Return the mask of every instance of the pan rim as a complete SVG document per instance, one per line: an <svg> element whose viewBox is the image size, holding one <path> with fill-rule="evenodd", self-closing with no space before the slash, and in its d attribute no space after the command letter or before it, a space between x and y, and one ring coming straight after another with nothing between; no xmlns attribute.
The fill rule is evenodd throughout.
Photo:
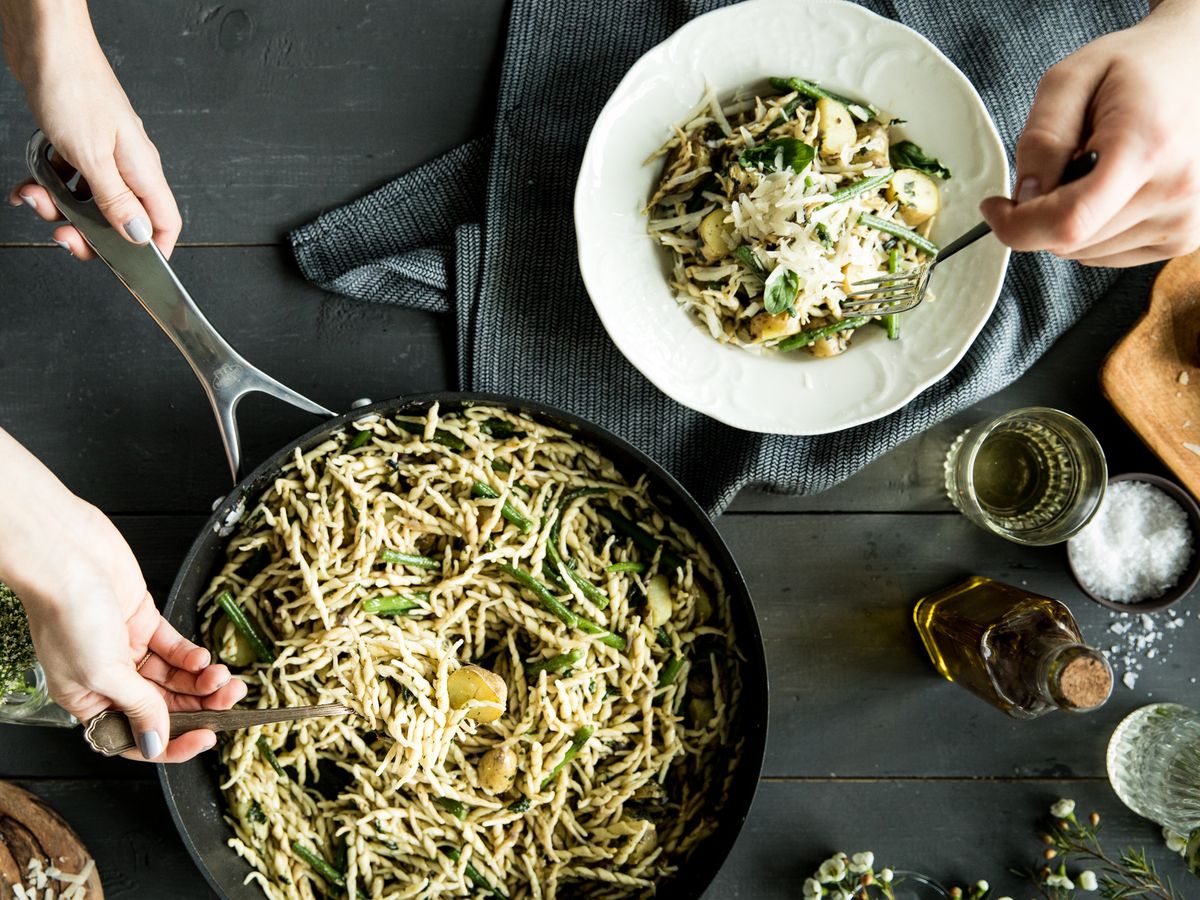
<svg viewBox="0 0 1200 900"><path fill-rule="evenodd" d="M651 477L651 483L689 515L688 527L699 530L699 537L721 572L732 601L745 608L737 639L743 650L743 697L738 709L742 724L743 748L719 827L707 841L703 855L693 850L686 867L701 870L685 880L698 886L697 899L712 885L740 836L755 801L764 766L769 714L769 683L762 634L752 596L735 558L711 518L670 472L622 437L578 415L539 401L508 395L484 392L438 391L399 396L358 407L324 421L274 453L248 473L221 499L190 545L162 608L162 615L173 623L184 586L213 534L224 540L221 530L241 502L262 492L261 480L284 465L296 449L309 447L349 424L372 415L405 415L408 408L423 411L435 403L462 408L478 405L494 405L575 431L604 455L632 461ZM186 822L171 777L205 764L203 756L182 764L158 766L158 779L173 823L191 859L217 897L228 899L224 884L219 882L201 853ZM757 696L746 698L748 684L758 689Z"/></svg>

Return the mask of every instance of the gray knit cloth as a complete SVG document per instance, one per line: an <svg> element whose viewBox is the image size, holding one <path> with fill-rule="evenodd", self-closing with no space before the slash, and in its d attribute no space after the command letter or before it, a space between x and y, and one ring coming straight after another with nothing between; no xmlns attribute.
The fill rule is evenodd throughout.
<svg viewBox="0 0 1200 900"><path fill-rule="evenodd" d="M588 418L626 438L670 470L714 516L747 484L790 493L813 493L832 487L895 445L1013 382L1111 286L1115 272L1078 267L1042 254L1015 254L997 308L969 353L949 375L899 411L883 419L839 433L809 438L760 435L733 429L675 403L652 386L616 351L595 314L577 271L572 212L573 191L585 143L597 115L622 76L641 54L691 18L724 4L716 0L513 0L492 136L469 143L290 234L303 275L327 290L365 300L454 313L457 324L459 385L462 389L506 393L552 404ZM1085 3L1009 0L944 3L937 0L867 0L864 5L926 34L976 85L1009 148L1019 133L1040 77L1048 66L1100 34L1128 26L1145 14L1145 0L1095 0Z"/></svg>

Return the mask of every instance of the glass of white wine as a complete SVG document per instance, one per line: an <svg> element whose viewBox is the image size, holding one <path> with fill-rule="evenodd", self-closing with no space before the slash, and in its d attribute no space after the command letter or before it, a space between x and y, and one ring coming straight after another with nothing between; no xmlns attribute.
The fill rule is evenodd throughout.
<svg viewBox="0 0 1200 900"><path fill-rule="evenodd" d="M951 444L944 465L946 491L953 504L975 524L1016 543L1039 546L1060 543L1074 536L1089 522L1101 504L1107 480L1107 468L1103 450L1092 432L1076 417L1048 407L1030 407L1012 411L969 428Z"/></svg>

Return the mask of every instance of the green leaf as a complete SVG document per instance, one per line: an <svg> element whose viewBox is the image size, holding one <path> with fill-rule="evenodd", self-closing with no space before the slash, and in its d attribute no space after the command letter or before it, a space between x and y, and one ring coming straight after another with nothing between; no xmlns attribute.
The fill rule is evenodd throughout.
<svg viewBox="0 0 1200 900"><path fill-rule="evenodd" d="M790 168L794 172L798 174L810 165L815 157L815 148L795 138L781 137L745 150L739 155L739 163L746 168L758 167L766 171L773 171Z"/></svg>
<svg viewBox="0 0 1200 900"><path fill-rule="evenodd" d="M921 147L911 141L901 141L891 145L889 156L893 167L897 169L905 168L916 170L931 176L947 180L951 178L951 172L940 161L925 154Z"/></svg>
<svg viewBox="0 0 1200 900"><path fill-rule="evenodd" d="M815 236L826 250L832 249L834 242L832 236L824 223L818 223L814 229Z"/></svg>
<svg viewBox="0 0 1200 900"><path fill-rule="evenodd" d="M798 275L781 265L775 268L768 277L765 284L764 303L766 311L770 314L775 315L792 309L798 294L800 285Z"/></svg>

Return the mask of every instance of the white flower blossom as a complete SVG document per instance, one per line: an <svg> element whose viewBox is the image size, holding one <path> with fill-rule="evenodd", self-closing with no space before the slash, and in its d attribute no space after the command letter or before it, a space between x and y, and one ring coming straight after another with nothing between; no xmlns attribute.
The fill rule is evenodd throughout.
<svg viewBox="0 0 1200 900"><path fill-rule="evenodd" d="M854 896L850 893L845 891L840 891L835 900L854 900Z"/></svg>
<svg viewBox="0 0 1200 900"><path fill-rule="evenodd" d="M1013 898L1006 896L1004 897L998 898L998 900L1013 900Z"/></svg>
<svg viewBox="0 0 1200 900"><path fill-rule="evenodd" d="M817 877L820 883L833 883L841 881L846 873L846 866L844 860L838 856L834 856L822 863L818 871Z"/></svg>
<svg viewBox="0 0 1200 900"><path fill-rule="evenodd" d="M862 874L871 870L874 863L874 854L870 851L855 853L852 858L849 867L850 871L855 874Z"/></svg>
<svg viewBox="0 0 1200 900"><path fill-rule="evenodd" d="M1075 800L1064 798L1056 802L1050 809L1050 815L1057 819L1066 819L1074 813L1075 807Z"/></svg>
<svg viewBox="0 0 1200 900"><path fill-rule="evenodd" d="M1184 855L1186 852L1188 842L1186 837L1173 831L1168 828L1163 828L1162 833L1168 850Z"/></svg>
<svg viewBox="0 0 1200 900"><path fill-rule="evenodd" d="M1060 887L1069 890L1075 890L1075 884L1068 876L1060 874L1050 874L1046 879L1046 885L1050 887Z"/></svg>
<svg viewBox="0 0 1200 900"><path fill-rule="evenodd" d="M880 881L887 883L893 882L894 872L889 868L884 868L878 875Z"/></svg>
<svg viewBox="0 0 1200 900"><path fill-rule="evenodd" d="M805 900L819 900L822 896L823 890L819 881L815 878L809 877L804 883L803 892Z"/></svg>
<svg viewBox="0 0 1200 900"><path fill-rule="evenodd" d="M1077 875L1077 883L1080 890L1085 891L1096 891L1098 885L1097 878L1094 872L1090 870L1085 870Z"/></svg>
<svg viewBox="0 0 1200 900"><path fill-rule="evenodd" d="M985 880L981 880L976 883L976 889L981 895L987 893L990 889L989 883Z"/></svg>

